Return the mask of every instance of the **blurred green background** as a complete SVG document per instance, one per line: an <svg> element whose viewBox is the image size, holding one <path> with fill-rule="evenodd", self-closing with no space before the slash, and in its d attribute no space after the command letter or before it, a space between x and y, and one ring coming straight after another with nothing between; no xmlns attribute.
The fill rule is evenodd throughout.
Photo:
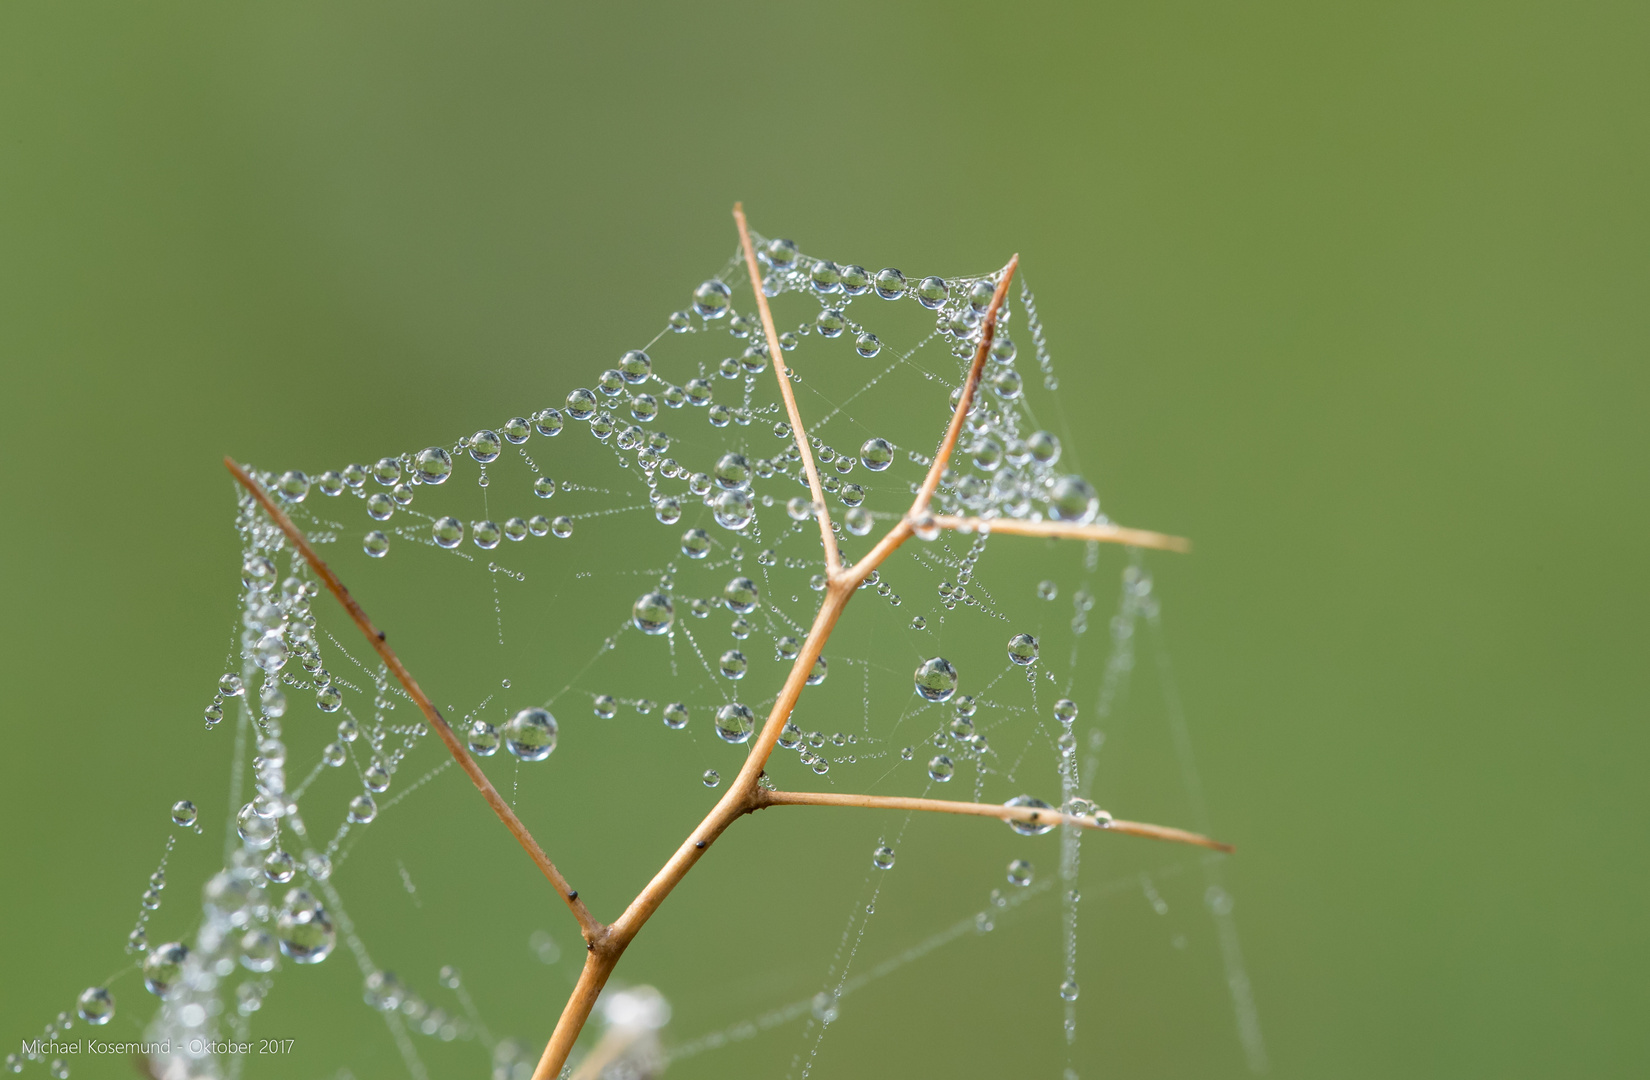
<svg viewBox="0 0 1650 1080"><path fill-rule="evenodd" d="M221 456L318 468L449 437L562 395L574 375L647 334L733 249L729 204L743 198L758 228L826 256L950 273L986 270L1019 250L1048 324L1088 472L1116 518L1194 537L1194 556L1155 564L1217 832L1242 850L1226 867L1274 1076L1640 1076L1650 1064L1646 844L1646 393L1650 10L1631 4L688 5L10 4L0 10L0 419L14 467L0 471L0 667L11 736L0 762L5 929L0 935L0 1036L28 1036L114 967L180 788L220 816L226 740L201 738L199 715L233 627L236 544ZM834 858L837 826L813 820L786 833L763 821L671 902L631 975L673 991L684 1038L815 989L846 909L843 895L785 890L784 858ZM815 1075L1059 1074L1063 1058L1046 986L995 982L984 950L1055 949L1047 908L1039 921L888 980L860 1026L837 1033ZM376 920L426 982L454 953L515 979L475 990L506 1029L541 1039L573 969L527 966L528 933L573 934L471 793L449 785L429 820L468 828L416 873L436 921L399 907ZM1180 991L1122 922L1086 931L1112 1028L1086 994L1086 1076L1246 1075L1216 964ZM253 1075L398 1075L398 1058L373 1019L281 990L258 1026L302 1041L302 1058ZM554 838L592 894L617 901L674 842L590 825ZM594 759L563 794L582 806L617 797L679 837L705 795L623 794L624 767ZM680 1075L778 1074L798 1044L789 1034L681 1064ZM176 856L177 905L197 886L216 839ZM787 918L761 952L738 932L759 907ZM418 617L417 596L365 596L389 627ZM922 823L933 849L966 855L978 839ZM411 832L376 853L385 877L421 842ZM150 1008L130 976L117 990L133 1019ZM474 1051L438 1061L441 1075L480 1071ZM123 1064L78 1062L77 1075L128 1075ZM326 972L352 1001L354 972L338 962ZM907 913L912 941L946 922ZM863 859L866 824L840 847Z"/></svg>

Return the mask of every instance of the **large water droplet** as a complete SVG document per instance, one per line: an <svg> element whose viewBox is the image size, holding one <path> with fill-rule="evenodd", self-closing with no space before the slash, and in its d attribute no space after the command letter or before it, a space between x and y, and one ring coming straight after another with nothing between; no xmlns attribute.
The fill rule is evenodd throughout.
<svg viewBox="0 0 1650 1080"><path fill-rule="evenodd" d="M895 864L895 853L893 849L885 844L879 844L872 853L872 863L875 868L883 870L889 869Z"/></svg>
<svg viewBox="0 0 1650 1080"><path fill-rule="evenodd" d="M418 453L414 460L415 475L423 484L436 485L443 484L452 472L452 460L447 450L437 446L431 446Z"/></svg>
<svg viewBox="0 0 1650 1080"><path fill-rule="evenodd" d="M1051 516L1058 520L1083 524L1092 521L1098 513L1099 503L1097 495L1087 481L1078 476L1064 476L1055 481L1049 494L1049 509Z"/></svg>
<svg viewBox="0 0 1650 1080"><path fill-rule="evenodd" d="M286 895L276 923L276 935L282 952L299 964L313 964L322 962L331 953L336 941L336 932L325 910L317 900L303 889L292 889Z"/></svg>
<svg viewBox="0 0 1650 1080"><path fill-rule="evenodd" d="M670 596L662 592L654 591L642 595L633 604L632 621L636 628L649 635L658 635L669 631L674 619L674 607Z"/></svg>
<svg viewBox="0 0 1650 1080"><path fill-rule="evenodd" d="M90 987L83 991L77 999L77 1012L82 1019L95 1026L100 1026L108 1023L115 1013L115 1000L108 990L102 987Z"/></svg>
<svg viewBox="0 0 1650 1080"><path fill-rule="evenodd" d="M1017 833L1028 836L1045 834L1054 828L1060 819L1057 813L1035 815L1036 821L1007 820L1008 826ZM1052 811L1050 804L1028 795L1021 795L1007 801L1003 805L1013 808L1031 808L1039 811L1043 810Z"/></svg>
<svg viewBox="0 0 1650 1080"><path fill-rule="evenodd" d="M1033 882L1034 871L1031 863L1022 859L1015 859L1008 864L1007 879L1011 884L1023 887L1028 886Z"/></svg>
<svg viewBox="0 0 1650 1080"><path fill-rule="evenodd" d="M755 609L760 599L760 590L753 580L746 577L738 576L730 580L723 590L724 602L731 611L746 615Z"/></svg>
<svg viewBox="0 0 1650 1080"><path fill-rule="evenodd" d="M928 774L932 780L943 783L949 781L954 774L955 769L952 760L946 755L941 754L933 757L928 764Z"/></svg>
<svg viewBox="0 0 1650 1080"><path fill-rule="evenodd" d="M171 814L173 822L181 827L193 826L198 816L197 808L190 800L180 800L172 806Z"/></svg>
<svg viewBox="0 0 1650 1080"><path fill-rule="evenodd" d="M952 664L942 656L925 660L916 670L914 677L915 690L928 701L943 702L952 697L956 690L958 682L958 673Z"/></svg>
<svg viewBox="0 0 1650 1080"><path fill-rule="evenodd" d="M754 730L755 722L753 712L744 705L736 702L723 705L717 712L715 726L717 735L725 741L732 744L741 744L749 740Z"/></svg>
<svg viewBox="0 0 1650 1080"><path fill-rule="evenodd" d="M558 739L558 725L553 716L545 709L534 707L521 710L505 724L503 733L507 747L512 754L524 761L539 761L548 757L556 747Z"/></svg>
<svg viewBox="0 0 1650 1080"><path fill-rule="evenodd" d="M1039 646L1037 640L1029 634L1021 633L1013 636L1008 643L1007 652L1010 660L1016 665L1025 666L1034 662L1038 658Z"/></svg>
<svg viewBox="0 0 1650 1080"><path fill-rule="evenodd" d="M166 997L177 984L189 952L186 946L178 942L171 942L157 946L148 953L144 960L142 970L146 988L158 997Z"/></svg>

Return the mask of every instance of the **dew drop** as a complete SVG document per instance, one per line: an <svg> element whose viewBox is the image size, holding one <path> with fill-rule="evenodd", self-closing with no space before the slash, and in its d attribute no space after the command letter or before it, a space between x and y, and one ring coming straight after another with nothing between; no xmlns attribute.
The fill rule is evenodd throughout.
<svg viewBox="0 0 1650 1080"><path fill-rule="evenodd" d="M165 998L177 983L189 954L187 947L180 942L171 942L157 946L148 952L143 962L142 969L145 985L149 992L159 997Z"/></svg>
<svg viewBox="0 0 1650 1080"><path fill-rule="evenodd" d="M496 753L500 741L498 731L492 724L476 718L470 725L467 735L467 743L470 751L478 757L490 757Z"/></svg>
<svg viewBox="0 0 1650 1080"><path fill-rule="evenodd" d="M417 454L414 460L414 472L420 482L430 485L438 485L444 483L450 475L453 467L451 457L445 449L432 445Z"/></svg>
<svg viewBox="0 0 1650 1080"><path fill-rule="evenodd" d="M687 726L689 719L689 714L686 706L678 701L666 705L663 712L663 720L666 726L675 730L679 730Z"/></svg>
<svg viewBox="0 0 1650 1080"><path fill-rule="evenodd" d="M1051 580L1043 580L1037 587L1036 591L1038 598L1046 601L1055 599L1059 593L1056 584Z"/></svg>
<svg viewBox="0 0 1650 1080"><path fill-rule="evenodd" d="M884 844L879 844L872 853L872 863L875 868L885 870L892 868L895 862L895 854L892 848Z"/></svg>
<svg viewBox="0 0 1650 1080"><path fill-rule="evenodd" d="M915 690L928 701L942 702L951 698L956 691L958 680L958 673L952 664L943 657L934 657L923 662L916 670L914 677Z"/></svg>
<svg viewBox="0 0 1650 1080"><path fill-rule="evenodd" d="M552 715L543 708L532 707L521 710L505 724L503 731L506 746L513 755L524 761L540 761L548 757L556 747L558 739L558 724Z"/></svg>
<svg viewBox="0 0 1650 1080"><path fill-rule="evenodd" d="M715 728L718 737L731 744L741 744L747 742L753 733L755 724L754 716L750 709L742 704L735 702L723 705L716 714Z"/></svg>
<svg viewBox="0 0 1650 1080"><path fill-rule="evenodd" d="M942 754L932 757L928 764L928 774L933 781L944 783L951 779L955 771L954 764L948 756Z"/></svg>
<svg viewBox="0 0 1650 1080"><path fill-rule="evenodd" d="M115 1000L108 990L102 987L89 987L79 995L76 1006L78 1015L89 1024L99 1026L107 1024L115 1012Z"/></svg>
<svg viewBox="0 0 1650 1080"><path fill-rule="evenodd" d="M277 918L275 934L281 951L298 964L315 964L324 961L336 943L336 932L326 911L314 897L303 889L292 889L285 895L280 913Z"/></svg>
<svg viewBox="0 0 1650 1080"><path fill-rule="evenodd" d="M376 817L378 807L376 803L369 794L363 793L350 801L347 814L348 820L354 823L364 824L369 823Z"/></svg>
<svg viewBox="0 0 1650 1080"><path fill-rule="evenodd" d="M362 544L364 552L369 556L377 558L386 555L389 545L389 539L385 533L379 530L371 530L364 536Z"/></svg>
<svg viewBox="0 0 1650 1080"><path fill-rule="evenodd" d="M888 468L893 459L893 449L887 441L879 437L873 437L863 444L860 451L860 463L870 471L879 472Z"/></svg>
<svg viewBox="0 0 1650 1080"><path fill-rule="evenodd" d="M1033 882L1034 871L1031 863L1022 859L1015 859L1008 864L1007 873L1007 880L1013 885L1023 887L1028 886Z"/></svg>
<svg viewBox="0 0 1650 1080"><path fill-rule="evenodd" d="M632 621L636 628L649 635L659 635L668 631L674 620L674 607L670 596L662 592L655 591L644 594L634 602L632 612Z"/></svg>
<svg viewBox="0 0 1650 1080"><path fill-rule="evenodd" d="M1028 666L1038 658L1039 647L1037 639L1028 634L1021 633L1013 636L1008 643L1007 652L1010 660L1015 664L1021 666Z"/></svg>
<svg viewBox="0 0 1650 1080"><path fill-rule="evenodd" d="M736 681L742 679L748 670L748 660L741 651L734 649L723 653L719 659L719 668L722 675L728 679Z"/></svg>
<svg viewBox="0 0 1650 1080"><path fill-rule="evenodd" d="M1028 836L1045 834L1054 828L1059 819L1057 814L1038 815L1035 822L1012 820L1007 821L1008 826L1017 833ZM1003 805L1013 808L1031 808L1035 810L1054 810L1050 804L1028 795L1021 795L1007 801Z"/></svg>
<svg viewBox="0 0 1650 1080"><path fill-rule="evenodd" d="M198 810L190 800L184 799L175 803L171 810L171 817L174 823L181 827L189 827L195 824L198 817Z"/></svg>
<svg viewBox="0 0 1650 1080"><path fill-rule="evenodd" d="M720 782L720 777L717 771L713 769L706 769L702 775L702 781L707 788L716 788Z"/></svg>

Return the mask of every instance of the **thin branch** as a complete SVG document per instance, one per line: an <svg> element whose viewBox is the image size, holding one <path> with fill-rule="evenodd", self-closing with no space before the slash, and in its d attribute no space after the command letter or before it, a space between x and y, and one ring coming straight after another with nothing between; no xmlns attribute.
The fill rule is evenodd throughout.
<svg viewBox="0 0 1650 1080"><path fill-rule="evenodd" d="M961 802L923 798L845 794L763 791L758 794L759 805L810 805L936 812L985 817L1039 827L1067 824L1100 831L1115 832L1159 840L1199 846L1226 853L1234 852L1231 845L1180 829L1144 823L1066 814L1056 809Z"/></svg>
<svg viewBox="0 0 1650 1080"><path fill-rule="evenodd" d="M995 533L1080 539L1183 553L1190 552L1191 542L1185 538L1109 524L1082 524L1043 520L1039 521L1011 518L963 518L936 514L930 519L935 527L967 533Z"/></svg>
<svg viewBox="0 0 1650 1080"><path fill-rule="evenodd" d="M497 815L566 902L588 942L601 939L607 929L595 919L511 808L506 804L386 641L384 632L376 628L339 579L313 549L301 531L243 467L226 456L225 466L256 500L337 599L409 696L418 706L433 729Z"/></svg>
<svg viewBox="0 0 1650 1080"><path fill-rule="evenodd" d="M1068 817L1057 811L914 799L774 793L763 790L758 781L836 622L862 582L913 533L916 520L951 528L967 527L969 519L932 517L927 511L972 405L1010 280L1019 261L1016 254L1003 269L981 324L980 339L954 413L925 480L909 510L853 568L843 566L807 434L797 406L742 206L736 203L734 215L781 395L812 495L826 556L828 585L814 621L761 731L752 743L744 765L728 790L612 925L590 941L586 964L533 1074L534 1080L548 1080L559 1075L602 989L624 951L663 902L736 818L769 805L845 805L932 810L1026 821L1064 821L1083 826L1230 851L1231 847L1182 830L1137 823ZM1068 535L1183 551L1187 544L1177 538L1111 526L1052 526L1046 523L992 521L988 526L997 531L1045 535Z"/></svg>
<svg viewBox="0 0 1650 1080"><path fill-rule="evenodd" d="M1001 271L994 293L980 324L980 336L977 348L952 418L923 483L911 507L910 517L916 519L925 513L952 455L977 391L980 377L994 338L996 323L1019 258L1017 252Z"/></svg>
<svg viewBox="0 0 1650 1080"><path fill-rule="evenodd" d="M836 574L841 568L841 559L832 526L822 486L793 391L756 256L741 203L736 203L733 211L766 339L795 442L801 456L825 550L827 575Z"/></svg>
<svg viewBox="0 0 1650 1080"><path fill-rule="evenodd" d="M913 534L914 522L928 517L928 508L955 447L976 393L980 377L993 340L998 316L1019 258L1016 253L1000 272L999 280L980 326L980 339L952 417L928 472L907 514L882 537L867 555L842 575L848 588L856 589L861 582Z"/></svg>

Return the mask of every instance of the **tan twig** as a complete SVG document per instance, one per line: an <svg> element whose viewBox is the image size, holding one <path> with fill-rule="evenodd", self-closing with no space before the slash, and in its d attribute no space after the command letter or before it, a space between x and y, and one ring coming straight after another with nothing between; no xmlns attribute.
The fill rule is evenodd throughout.
<svg viewBox="0 0 1650 1080"><path fill-rule="evenodd" d="M793 391L773 318L741 203L736 203L733 212L766 339L795 442L801 456L824 546L827 576L840 571L841 561L822 486Z"/></svg>
<svg viewBox="0 0 1650 1080"><path fill-rule="evenodd" d="M934 527L968 533L994 533L1079 539L1183 553L1191 551L1190 541L1184 538L1109 524L1081 524L1055 521L1008 518L963 518L936 514L931 520Z"/></svg>
<svg viewBox="0 0 1650 1080"><path fill-rule="evenodd" d="M385 633L376 627L339 579L318 556L301 531L243 467L226 456L225 465L240 484L252 495L343 607L394 676L421 711L453 757L482 794L485 800L566 902L587 940L596 940L605 935L606 928L596 920L521 821L499 795L437 709L421 689L387 642Z"/></svg>
<svg viewBox="0 0 1650 1080"><path fill-rule="evenodd" d="M1034 826L1051 826L1062 823L1086 828L1199 846L1227 853L1234 851L1231 845L1194 833L1170 827L1135 822L1070 815L1055 809L1024 807L895 796L772 791L760 790L757 797L759 806L802 805L847 807L934 812L987 817Z"/></svg>
<svg viewBox="0 0 1650 1080"><path fill-rule="evenodd" d="M846 605L869 574L913 534L917 522L955 528L965 524L965 519L935 519L928 509L972 405L1008 286L1018 260L1017 254L1001 271L992 300L981 322L980 341L949 424L928 473L908 513L854 567L843 566L806 431L793 392L743 210L736 203L734 216L779 388L813 498L827 564L827 588L811 628L763 726L752 743L746 761L724 795L614 923L589 940L586 963L532 1077L537 1080L558 1076L600 993L625 950L658 908L728 826L739 817L776 802L776 793L763 791L758 782L815 664ZM994 531L1113 540L1138 546L1185 550L1184 540L1110 526L1086 526L1054 531L1041 523L992 521ZM909 808L1006 818L1021 812L998 806L857 796L839 797L859 802L831 802L834 797L784 793L793 804L888 806L913 804ZM1112 820L1107 830L1228 850L1227 845L1172 828ZM1071 817L1072 822L1095 828L1094 822ZM1035 821L1037 811L1028 811L1022 820Z"/></svg>

